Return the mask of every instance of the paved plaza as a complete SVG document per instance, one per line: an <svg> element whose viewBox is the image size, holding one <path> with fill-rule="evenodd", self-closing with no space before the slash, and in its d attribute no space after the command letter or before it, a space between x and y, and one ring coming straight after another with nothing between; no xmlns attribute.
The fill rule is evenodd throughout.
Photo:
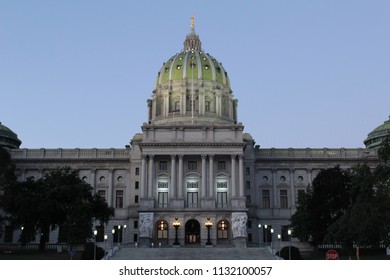
<svg viewBox="0 0 390 280"><path fill-rule="evenodd" d="M271 260L278 258L274 256L265 248L230 248L210 247L188 248L184 247L176 248L122 248L113 255L110 259L113 260Z"/></svg>

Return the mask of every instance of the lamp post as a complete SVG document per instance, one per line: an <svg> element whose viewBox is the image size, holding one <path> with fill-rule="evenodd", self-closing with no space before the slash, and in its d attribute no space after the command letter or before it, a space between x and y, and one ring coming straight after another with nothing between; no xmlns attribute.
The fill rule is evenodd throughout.
<svg viewBox="0 0 390 280"><path fill-rule="evenodd" d="M261 245L261 228L262 226L259 222L258 226L259 232L259 248Z"/></svg>
<svg viewBox="0 0 390 280"><path fill-rule="evenodd" d="M118 244L120 248L121 238L121 225L118 225L117 229L118 227Z"/></svg>
<svg viewBox="0 0 390 280"><path fill-rule="evenodd" d="M272 228L270 229L271 237L271 252L273 255L273 237L274 229Z"/></svg>
<svg viewBox="0 0 390 280"><path fill-rule="evenodd" d="M281 234L279 234L277 235L278 241L278 243L279 247L278 245L279 249L279 259L280 257L281 245L280 240L281 242Z"/></svg>
<svg viewBox="0 0 390 280"><path fill-rule="evenodd" d="M97 230L95 229L93 233L94 235L94 260L96 260L96 242Z"/></svg>
<svg viewBox="0 0 390 280"><path fill-rule="evenodd" d="M108 237L108 235L104 235L104 247L106 253L106 244Z"/></svg>
<svg viewBox="0 0 390 280"><path fill-rule="evenodd" d="M112 231L112 251L114 247L114 239L115 229L112 229L111 233Z"/></svg>
<svg viewBox="0 0 390 280"><path fill-rule="evenodd" d="M210 228L211 228L213 224L210 220L210 218L207 218L207 222L206 220L205 225L208 231L208 238L206 244L207 245L212 245L210 238Z"/></svg>
<svg viewBox="0 0 390 280"><path fill-rule="evenodd" d="M123 225L124 232L124 236L128 236L126 234L127 225L125 225L127 224ZM123 233L122 236L123 238ZM125 243L124 241L123 243Z"/></svg>
<svg viewBox="0 0 390 280"><path fill-rule="evenodd" d="M175 221L173 222L173 226L175 229L175 242L172 244L176 246L180 245L179 241L178 240L178 229L180 226L180 221L179 223L178 218L175 218Z"/></svg>
<svg viewBox="0 0 390 280"><path fill-rule="evenodd" d="M289 240L289 260L291 260L291 236L292 232L289 228L288 232Z"/></svg>
<svg viewBox="0 0 390 280"><path fill-rule="evenodd" d="M266 248L267 246L267 241L268 243L267 236L267 227L269 226L265 225L264 226L265 231L264 229L265 234L265 238Z"/></svg>

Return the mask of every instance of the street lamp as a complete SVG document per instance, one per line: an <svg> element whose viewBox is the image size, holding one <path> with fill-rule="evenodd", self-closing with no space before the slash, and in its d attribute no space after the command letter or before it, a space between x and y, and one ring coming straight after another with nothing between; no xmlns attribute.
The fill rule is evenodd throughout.
<svg viewBox="0 0 390 280"><path fill-rule="evenodd" d="M208 231L208 238L206 244L207 245L212 245L210 238L210 228L211 228L213 224L210 220L210 218L207 218L207 222L206 220L205 225Z"/></svg>
<svg viewBox="0 0 390 280"><path fill-rule="evenodd" d="M93 233L94 235L94 260L96 260L96 242L97 230L95 229Z"/></svg>
<svg viewBox="0 0 390 280"><path fill-rule="evenodd" d="M264 226L265 231L264 229L265 233L265 238L266 246L267 248L267 241L268 243L267 236L267 227L269 226L265 225Z"/></svg>
<svg viewBox="0 0 390 280"><path fill-rule="evenodd" d="M288 232L289 240L289 260L291 260L291 236L292 232L289 228Z"/></svg>
<svg viewBox="0 0 390 280"><path fill-rule="evenodd" d="M118 244L120 248L121 238L121 225L118 225Z"/></svg>
<svg viewBox="0 0 390 280"><path fill-rule="evenodd" d="M175 218L175 221L173 222L173 226L175 229L175 242L172 244L177 246L181 244L179 242L178 239L178 229L180 226L180 221L179 223L178 218Z"/></svg>
<svg viewBox="0 0 390 280"><path fill-rule="evenodd" d="M126 236L126 232L127 226L126 224L124 225L123 226L124 232L124 236ZM123 238L123 233L122 236Z"/></svg>
<svg viewBox="0 0 390 280"><path fill-rule="evenodd" d="M112 250L114 247L114 239L115 229L112 229L111 233L112 231Z"/></svg>
<svg viewBox="0 0 390 280"><path fill-rule="evenodd" d="M104 247L106 253L106 244L108 237L108 235L104 235Z"/></svg>
<svg viewBox="0 0 390 280"><path fill-rule="evenodd" d="M271 235L271 252L273 255L273 237L274 229L272 228L270 229Z"/></svg>
<svg viewBox="0 0 390 280"><path fill-rule="evenodd" d="M279 246L279 258L281 255L281 242L280 244L281 238L281 234L279 234L277 235Z"/></svg>
<svg viewBox="0 0 390 280"><path fill-rule="evenodd" d="M261 245L261 228L262 226L259 222L258 226L259 232L259 248Z"/></svg>

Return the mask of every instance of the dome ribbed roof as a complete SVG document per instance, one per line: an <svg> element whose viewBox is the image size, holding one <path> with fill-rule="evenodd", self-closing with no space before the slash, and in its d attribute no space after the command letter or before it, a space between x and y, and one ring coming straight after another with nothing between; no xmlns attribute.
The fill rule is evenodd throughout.
<svg viewBox="0 0 390 280"><path fill-rule="evenodd" d="M18 139L17 134L16 134L10 129L4 125L0 122L0 146L15 149L19 148L22 142Z"/></svg>
<svg viewBox="0 0 390 280"><path fill-rule="evenodd" d="M371 132L368 135L367 139L363 141L366 146L366 148L375 148L381 145L382 141L387 137L390 136L390 118L389 116L389 120L386 121L381 125L376 128Z"/></svg>
<svg viewBox="0 0 390 280"><path fill-rule="evenodd" d="M230 88L230 85L227 73L220 62L219 62L212 56L208 53L206 53L202 50L200 38L195 32L194 25L194 20L192 17L191 30L183 43L184 47L183 52L177 53L165 62L158 73L156 83L156 87L172 86L173 81L193 79L199 79L213 81L220 86Z"/></svg>
<svg viewBox="0 0 390 280"><path fill-rule="evenodd" d="M174 123L189 124L232 124L237 122L237 106L238 102L233 96L229 80L228 75L221 63L211 55L202 49L202 44L199 37L195 32L194 25L194 17L192 17L190 33L187 34L184 42L182 51L172 56L163 64L158 73L153 92L152 98L148 100L148 106L149 110L148 119L149 124L160 125L166 125Z"/></svg>

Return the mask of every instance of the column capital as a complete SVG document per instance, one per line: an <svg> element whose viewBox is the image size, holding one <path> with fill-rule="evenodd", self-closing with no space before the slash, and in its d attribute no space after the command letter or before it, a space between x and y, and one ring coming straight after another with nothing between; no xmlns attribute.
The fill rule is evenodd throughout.
<svg viewBox="0 0 390 280"><path fill-rule="evenodd" d="M237 156L237 154L233 154L229 156L232 157L230 158L234 160Z"/></svg>
<svg viewBox="0 0 390 280"><path fill-rule="evenodd" d="M179 159L183 159L184 155L182 154L178 154L180 155L177 155Z"/></svg>
<svg viewBox="0 0 390 280"><path fill-rule="evenodd" d="M172 160L176 159L176 156L178 155L170 155L170 156Z"/></svg>
<svg viewBox="0 0 390 280"><path fill-rule="evenodd" d="M149 155L149 159L153 159L155 155L153 154L149 154L148 157Z"/></svg>
<svg viewBox="0 0 390 280"><path fill-rule="evenodd" d="M201 157L202 159L206 159L207 155L206 154L202 154Z"/></svg>

